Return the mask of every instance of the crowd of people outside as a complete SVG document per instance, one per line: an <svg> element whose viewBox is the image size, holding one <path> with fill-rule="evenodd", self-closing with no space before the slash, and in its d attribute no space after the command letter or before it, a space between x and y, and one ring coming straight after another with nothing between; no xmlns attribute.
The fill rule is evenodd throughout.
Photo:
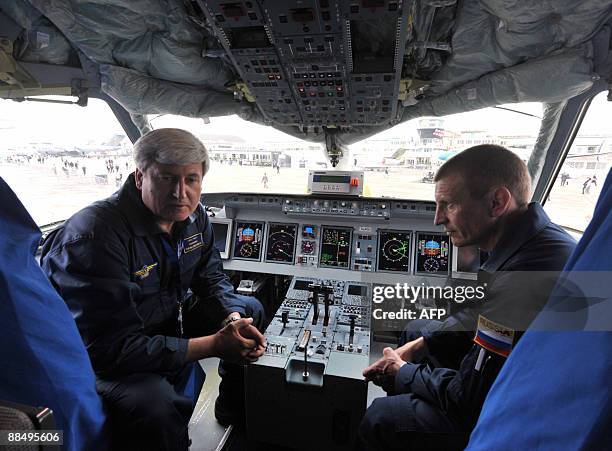
<svg viewBox="0 0 612 451"><path fill-rule="evenodd" d="M0 164L21 165L34 166L51 171L54 176L67 178L74 177L89 177L94 183L103 184L113 184L119 187L126 178L134 169L132 156L64 156L42 155L32 155L16 154L0 157Z"/></svg>

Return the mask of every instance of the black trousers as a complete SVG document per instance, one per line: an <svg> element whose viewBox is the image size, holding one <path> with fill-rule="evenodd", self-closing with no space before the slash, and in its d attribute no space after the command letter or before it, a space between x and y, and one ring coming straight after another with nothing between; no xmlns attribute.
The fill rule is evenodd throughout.
<svg viewBox="0 0 612 451"><path fill-rule="evenodd" d="M464 426L447 414L439 407L410 393L377 398L368 408L359 428L359 439L358 450L433 450L448 451L464 449L469 439L469 432L465 430ZM424 330L436 330L442 323L432 320L412 320L400 336L399 346L422 336ZM446 368L457 368L462 356L443 352L426 360L431 367Z"/></svg>
<svg viewBox="0 0 612 451"><path fill-rule="evenodd" d="M176 375L164 375L153 373L136 373L110 380L97 378L96 388L103 400L111 421L113 450L182 451L187 450L189 445L188 424L195 406L193 400L179 393L192 372L193 363L185 365ZM204 304L193 298L185 315L184 331L186 336L193 337L214 334L219 328L225 314L219 305ZM219 366L219 373L223 380L219 388L220 394L225 393L236 403L238 409L244 409L244 365L222 361ZM262 306L256 298L244 297L244 306L247 317L252 317L254 325L261 331L265 330L266 323Z"/></svg>
<svg viewBox="0 0 612 451"><path fill-rule="evenodd" d="M97 391L102 397L110 420L112 433L112 450L149 450L153 451L172 450L187 450L189 445L188 423L195 406L192 399L179 394L177 389L183 385L191 373L193 363L185 366L181 372L172 378L152 373L136 373L112 380L97 379L96 384Z"/></svg>
<svg viewBox="0 0 612 451"><path fill-rule="evenodd" d="M429 403L412 394L412 393L377 398L368 408L360 425L358 449L372 451L392 450L415 451L446 451L461 450L465 448L469 440L470 433L459 423L444 413L440 408Z"/></svg>

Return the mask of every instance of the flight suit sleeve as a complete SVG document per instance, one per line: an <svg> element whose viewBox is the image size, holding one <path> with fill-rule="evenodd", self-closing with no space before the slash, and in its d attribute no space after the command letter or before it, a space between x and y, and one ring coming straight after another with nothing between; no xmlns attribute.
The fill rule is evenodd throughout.
<svg viewBox="0 0 612 451"><path fill-rule="evenodd" d="M138 372L152 372L160 374L174 374L185 364L188 340L159 335L151 336L144 335L142 319L138 313L135 304L140 294L140 287L131 281L129 272L128 251L119 239L94 237L93 233L89 236L81 236L74 240L53 244L50 250L43 249L42 267L56 289L66 302L73 315L97 375L101 377L111 377Z"/></svg>
<svg viewBox="0 0 612 451"><path fill-rule="evenodd" d="M220 321L232 312L237 312L246 317L245 303L242 296L234 292L234 288L228 277L223 271L222 261L218 250L214 245L214 237L212 225L204 212L204 223L202 235L203 237L203 251L200 262L193 278L190 289L198 296L200 302L211 303L217 303L220 308L224 313L224 317L219 319Z"/></svg>
<svg viewBox="0 0 612 451"><path fill-rule="evenodd" d="M399 370L395 377L395 390L396 394L400 394L411 393L426 401L443 409L447 409L453 401L449 397L448 386L458 374L458 371L445 368L439 368L431 369L425 364L406 363Z"/></svg>
<svg viewBox="0 0 612 451"><path fill-rule="evenodd" d="M448 317L444 321L434 323L435 327L421 329L422 335L427 345L430 355L435 356L463 356L471 347L479 309L477 308L466 308Z"/></svg>
<svg viewBox="0 0 612 451"><path fill-rule="evenodd" d="M454 311L442 321L433 321L424 327L420 331L427 345L431 357L439 356L441 361L455 361L455 365L459 363L458 357L465 355L471 346L479 312L482 306L483 290L482 284L487 280L481 280L481 276L487 278L488 274L480 272L478 281L471 281L449 280L447 285L455 290L462 289L465 293L466 287L471 288L473 293L470 297L464 296L460 298L454 296L450 300Z"/></svg>

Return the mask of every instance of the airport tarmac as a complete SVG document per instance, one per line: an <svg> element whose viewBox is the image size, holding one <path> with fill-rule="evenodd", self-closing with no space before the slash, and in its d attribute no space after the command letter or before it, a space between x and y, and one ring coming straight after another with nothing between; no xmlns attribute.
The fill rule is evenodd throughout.
<svg viewBox="0 0 612 451"><path fill-rule="evenodd" d="M67 176L53 161L40 164L35 162L16 164L3 162L0 166L0 175L17 194L38 225L43 225L65 219L78 210L95 201L106 197L117 190L117 173L107 173L103 160L80 159L87 165L87 175L83 175L81 169L71 169ZM276 168L223 164L214 161L203 183L203 192L236 192L290 194L306 194L309 169L281 168L278 174ZM388 174L383 171L366 171L364 175L364 195L371 197L384 197L423 200L434 200L434 184L421 182L427 171L396 167L389 167ZM592 188L590 193L582 194L582 180L570 180L568 185L562 187L557 183L545 208L553 221L579 231L590 221L598 194L605 177L603 173L599 186ZM119 163L122 181L133 169L133 163L123 156ZM268 176L267 188L263 184L264 174Z"/></svg>

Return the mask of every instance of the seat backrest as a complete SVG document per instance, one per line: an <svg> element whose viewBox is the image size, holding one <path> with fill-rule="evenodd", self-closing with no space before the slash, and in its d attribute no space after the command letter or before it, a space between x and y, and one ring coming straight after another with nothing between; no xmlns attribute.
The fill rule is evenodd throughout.
<svg viewBox="0 0 612 451"><path fill-rule="evenodd" d="M57 435L57 431L53 415L51 410L47 408L27 406L8 402L0 401L0 430L5 431L25 431L29 432L44 431L51 431L47 437L51 443L55 442L61 445L61 437ZM58 447L50 444L38 445L21 445L14 447L20 451L46 451L57 450Z"/></svg>
<svg viewBox="0 0 612 451"><path fill-rule="evenodd" d="M612 285L610 281L612 266L612 170L603 187L591 221L565 267L564 282L558 284L544 309L524 335L508 359L489 393L467 449L472 450L510 450L609 449L612 439L612 399L610 388L612 369ZM567 293L580 295L567 297Z"/></svg>
<svg viewBox="0 0 612 451"><path fill-rule="evenodd" d="M32 406L44 406L53 410L57 428L63 430L65 450L93 450L106 448L105 416L101 401L95 390L95 377L87 353L72 316L64 302L51 285L36 261L34 256L40 240L40 231L17 197L5 182L0 177L0 268L0 360L2 367L0 374L0 399Z"/></svg>

